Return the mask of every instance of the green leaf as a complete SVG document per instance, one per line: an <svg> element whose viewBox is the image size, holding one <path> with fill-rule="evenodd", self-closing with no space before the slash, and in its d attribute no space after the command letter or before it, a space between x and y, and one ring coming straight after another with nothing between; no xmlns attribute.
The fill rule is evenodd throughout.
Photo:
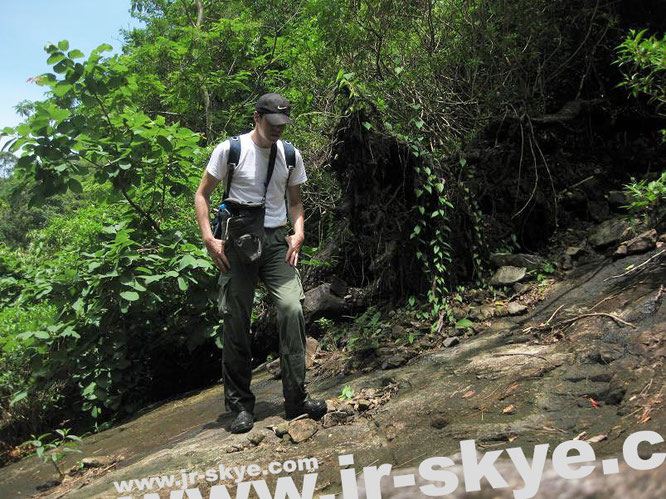
<svg viewBox="0 0 666 499"><path fill-rule="evenodd" d="M83 188L80 182L74 178L70 178L68 182L69 189L73 192L79 194L83 192Z"/></svg>
<svg viewBox="0 0 666 499"><path fill-rule="evenodd" d="M58 48L63 51L67 51L69 48L69 43L67 40L63 40L58 43Z"/></svg>
<svg viewBox="0 0 666 499"><path fill-rule="evenodd" d="M179 288L182 291L187 291L189 285L185 279L181 277L178 277L177 280Z"/></svg>
<svg viewBox="0 0 666 499"><path fill-rule="evenodd" d="M112 51L113 49L114 48L110 45L105 43L98 46L95 50L97 52L101 52Z"/></svg>
<svg viewBox="0 0 666 499"><path fill-rule="evenodd" d="M67 62L66 60L62 60L56 64L53 69L56 73L61 74L65 73L67 69Z"/></svg>
<svg viewBox="0 0 666 499"><path fill-rule="evenodd" d="M473 322L468 319L462 319L458 321L457 321L455 325L456 330L457 329L465 329L473 326Z"/></svg>
<svg viewBox="0 0 666 499"><path fill-rule="evenodd" d="M64 83L60 82L62 83L57 84L53 89L53 94L58 97L61 97L65 95L72 89L72 85Z"/></svg>
<svg viewBox="0 0 666 499"><path fill-rule="evenodd" d="M120 296L126 300L132 302L136 301L139 299L139 295L137 292L131 291L120 292Z"/></svg>
<svg viewBox="0 0 666 499"><path fill-rule="evenodd" d="M160 146L166 151L168 152L172 151L173 147L171 143L168 138L162 135L158 135L160 136L157 136L157 141Z"/></svg>
<svg viewBox="0 0 666 499"><path fill-rule="evenodd" d="M11 406L24 399L28 396L28 392L25 390L19 392L12 398L10 402L10 406Z"/></svg>
<svg viewBox="0 0 666 499"><path fill-rule="evenodd" d="M59 62L65 58L64 54L60 52L54 52L47 60L47 64L52 65Z"/></svg>
<svg viewBox="0 0 666 499"><path fill-rule="evenodd" d="M75 59L79 58L84 57L84 53L77 49L74 49L68 53L68 57L71 59Z"/></svg>

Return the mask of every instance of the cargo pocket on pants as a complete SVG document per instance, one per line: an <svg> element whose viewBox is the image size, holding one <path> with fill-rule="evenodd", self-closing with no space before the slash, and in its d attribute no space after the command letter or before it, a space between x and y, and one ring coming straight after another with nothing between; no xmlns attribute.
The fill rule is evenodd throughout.
<svg viewBox="0 0 666 499"><path fill-rule="evenodd" d="M219 290L218 295L218 311L220 315L223 315L229 311L228 304L228 296L231 277L230 273L220 273L220 277L218 279Z"/></svg>

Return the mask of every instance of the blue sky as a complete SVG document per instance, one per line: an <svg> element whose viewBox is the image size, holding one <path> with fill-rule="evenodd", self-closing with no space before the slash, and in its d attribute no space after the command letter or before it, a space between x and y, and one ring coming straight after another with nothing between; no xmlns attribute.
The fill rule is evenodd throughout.
<svg viewBox="0 0 666 499"><path fill-rule="evenodd" d="M64 39L70 40L70 49L76 48L88 55L92 49L103 43L111 44L115 52L120 52L122 38L119 30L140 26L139 21L130 17L131 0L0 0L0 46L3 50L0 62L0 130L6 126L15 126L20 120L12 107L22 100L40 100L44 89L33 83L27 83L27 79L49 71L43 47L49 42L57 42Z"/></svg>

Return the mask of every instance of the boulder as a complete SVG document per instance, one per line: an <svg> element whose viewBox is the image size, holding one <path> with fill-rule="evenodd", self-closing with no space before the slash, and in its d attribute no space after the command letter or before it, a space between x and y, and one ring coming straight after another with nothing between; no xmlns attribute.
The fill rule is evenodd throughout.
<svg viewBox="0 0 666 499"><path fill-rule="evenodd" d="M490 282L493 285L510 285L523 280L526 274L527 269L524 267L507 266L503 266L498 270L492 278Z"/></svg>
<svg viewBox="0 0 666 499"><path fill-rule="evenodd" d="M303 304L303 312L306 318L307 322L311 322L321 317L334 318L338 318L343 314L348 312L348 306L344 299L336 295L331 292L331 284L325 283L310 290L305 294L305 298Z"/></svg>
<svg viewBox="0 0 666 499"><path fill-rule="evenodd" d="M589 237L589 242L596 250L604 249L614 244L618 243L628 236L629 226L627 222L620 220L607 220L598 226Z"/></svg>
<svg viewBox="0 0 666 499"><path fill-rule="evenodd" d="M347 283L341 279L334 275L330 284L330 292L334 295L339 296L337 297L343 298L347 295L349 291L349 287Z"/></svg>
<svg viewBox="0 0 666 499"><path fill-rule="evenodd" d="M545 261L538 255L525 254L517 253L519 254L505 253L495 253L490 255L490 260L495 266L500 267L510 266L515 267L524 267L528 270L539 270Z"/></svg>

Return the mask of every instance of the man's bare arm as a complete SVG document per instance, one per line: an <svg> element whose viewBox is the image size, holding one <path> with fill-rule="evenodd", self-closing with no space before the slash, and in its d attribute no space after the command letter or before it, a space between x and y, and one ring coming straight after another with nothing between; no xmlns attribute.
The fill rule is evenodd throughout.
<svg viewBox="0 0 666 499"><path fill-rule="evenodd" d="M225 272L229 270L230 266L224 251L225 241L215 239L212 232L210 224L210 197L219 183L219 180L205 170L202 179L195 195L195 205L197 220L202 236L203 241L211 258L215 264L221 271Z"/></svg>
<svg viewBox="0 0 666 499"><path fill-rule="evenodd" d="M305 239L304 230L304 211L301 196L300 186L290 186L287 188L288 208L289 214L295 234L288 238L289 249L286 256L286 260L291 266L297 267L301 248Z"/></svg>

